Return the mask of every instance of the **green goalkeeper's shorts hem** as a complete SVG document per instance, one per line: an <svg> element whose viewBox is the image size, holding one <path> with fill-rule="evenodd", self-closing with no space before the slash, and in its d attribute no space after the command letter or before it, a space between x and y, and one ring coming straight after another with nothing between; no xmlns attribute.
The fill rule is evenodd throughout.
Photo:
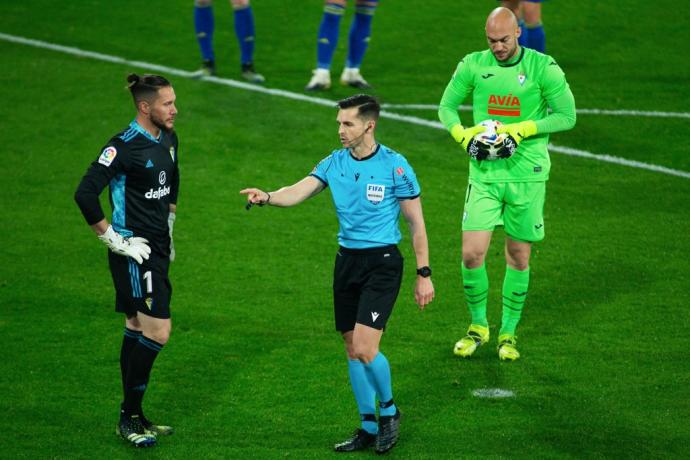
<svg viewBox="0 0 690 460"><path fill-rule="evenodd" d="M546 186L546 182L520 182L484 183L474 180L470 180L466 194L462 225L462 231L493 231L496 226L503 225L507 234L514 240L524 242L537 242L544 239L545 233L543 214Z"/></svg>

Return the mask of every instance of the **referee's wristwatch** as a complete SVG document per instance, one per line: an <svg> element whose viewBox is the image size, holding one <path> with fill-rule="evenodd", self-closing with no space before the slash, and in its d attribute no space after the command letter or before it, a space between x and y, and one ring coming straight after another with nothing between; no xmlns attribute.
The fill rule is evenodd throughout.
<svg viewBox="0 0 690 460"><path fill-rule="evenodd" d="M416 270L417 275L427 278L431 276L432 272L429 266L425 266L421 267Z"/></svg>

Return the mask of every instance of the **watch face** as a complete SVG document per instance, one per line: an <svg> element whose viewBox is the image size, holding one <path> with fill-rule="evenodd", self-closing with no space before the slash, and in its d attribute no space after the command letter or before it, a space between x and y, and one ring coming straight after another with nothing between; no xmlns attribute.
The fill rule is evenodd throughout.
<svg viewBox="0 0 690 460"><path fill-rule="evenodd" d="M431 276L431 269L428 267L424 267L417 269L417 274L423 277L427 277Z"/></svg>

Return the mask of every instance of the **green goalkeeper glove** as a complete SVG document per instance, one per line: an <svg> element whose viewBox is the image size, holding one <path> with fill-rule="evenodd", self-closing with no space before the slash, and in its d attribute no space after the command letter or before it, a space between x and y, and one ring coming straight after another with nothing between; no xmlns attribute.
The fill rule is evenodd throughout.
<svg viewBox="0 0 690 460"><path fill-rule="evenodd" d="M537 127L535 121L530 120L520 122L511 124L505 124L498 127L496 131L499 135L505 133L512 137L516 145L519 145L522 140L537 134Z"/></svg>
<svg viewBox="0 0 690 460"><path fill-rule="evenodd" d="M468 147L473 138L478 134L485 131L486 127L479 125L469 128L465 128L460 124L456 124L451 128L450 133L456 142L460 143L465 151L468 151Z"/></svg>
<svg viewBox="0 0 690 460"><path fill-rule="evenodd" d="M149 259L149 255L151 251L147 244L149 240L139 237L131 237L125 238L118 233L116 233L110 224L107 229L103 234L97 237L108 246L112 252L119 255L131 257L137 261L137 263L142 264L144 260Z"/></svg>

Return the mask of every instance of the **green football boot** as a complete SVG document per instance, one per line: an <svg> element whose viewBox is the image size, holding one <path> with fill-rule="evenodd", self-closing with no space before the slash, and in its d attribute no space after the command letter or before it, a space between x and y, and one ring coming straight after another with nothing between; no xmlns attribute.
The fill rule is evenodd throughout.
<svg viewBox="0 0 690 460"><path fill-rule="evenodd" d="M501 334L498 339L498 351L499 359L503 361L506 360L515 361L521 356L517 349L516 342L516 336L509 334Z"/></svg>
<svg viewBox="0 0 690 460"><path fill-rule="evenodd" d="M475 324L471 324L468 329L467 335L456 343L453 351L456 356L464 357L466 358L471 356L476 351L477 347L485 343L489 340L490 335L488 327Z"/></svg>

